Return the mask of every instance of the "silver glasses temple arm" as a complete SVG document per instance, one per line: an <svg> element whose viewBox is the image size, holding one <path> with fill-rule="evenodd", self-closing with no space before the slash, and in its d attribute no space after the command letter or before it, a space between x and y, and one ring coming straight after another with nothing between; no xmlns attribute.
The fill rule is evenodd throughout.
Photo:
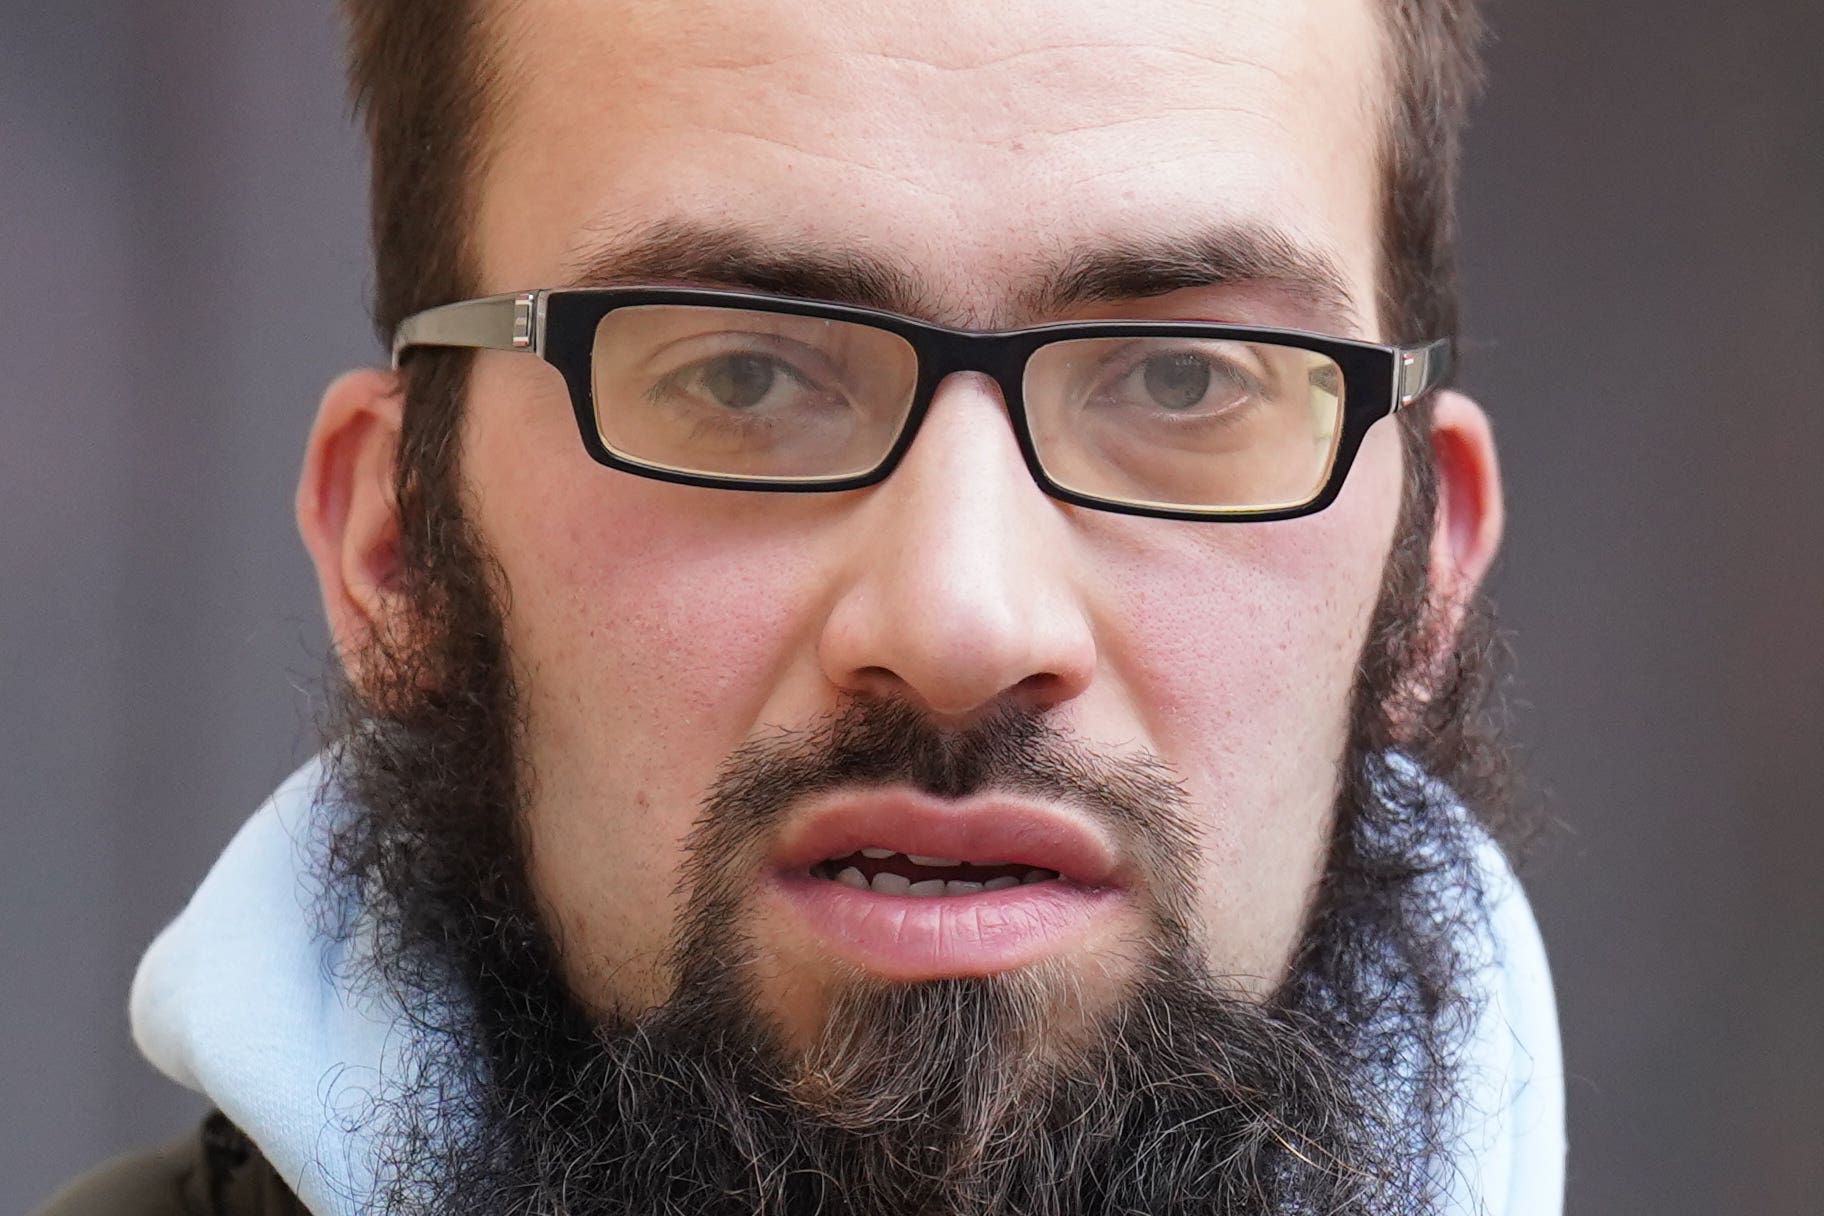
<svg viewBox="0 0 1824 1216"><path fill-rule="evenodd" d="M1446 337L1421 346L1401 349L1396 367L1396 411L1407 406L1444 383L1450 372L1453 361L1453 342Z"/></svg>
<svg viewBox="0 0 1824 1216"><path fill-rule="evenodd" d="M432 308L408 317L397 327L392 344L392 365L397 370L403 351L414 346L462 347L528 351L537 353L540 337L538 292L522 292L481 298Z"/></svg>

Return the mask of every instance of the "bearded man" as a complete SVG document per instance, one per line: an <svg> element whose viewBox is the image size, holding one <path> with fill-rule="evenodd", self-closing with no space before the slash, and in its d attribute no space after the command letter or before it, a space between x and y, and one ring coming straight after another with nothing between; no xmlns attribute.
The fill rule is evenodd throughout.
<svg viewBox="0 0 1824 1216"><path fill-rule="evenodd" d="M1157 0L980 5L752 0L349 0L354 91L372 145L378 317L394 366L353 372L329 388L309 443L297 508L340 657L326 750L253 817L139 971L134 1032L151 1060L217 1108L197 1134L76 1183L51 1213L1279 1213L1558 1212L1563 1150L1557 1035L1542 949L1502 850L1521 834L1491 713L1492 621L1479 592L1503 514L1489 422L1450 382L1455 331L1453 187L1479 32L1470 0Z"/></svg>

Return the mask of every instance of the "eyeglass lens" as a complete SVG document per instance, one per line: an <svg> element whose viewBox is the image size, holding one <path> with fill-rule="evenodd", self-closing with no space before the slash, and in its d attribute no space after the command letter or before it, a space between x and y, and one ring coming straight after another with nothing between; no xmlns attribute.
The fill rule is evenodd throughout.
<svg viewBox="0 0 1824 1216"><path fill-rule="evenodd" d="M599 322L593 349L593 399L602 442L632 462L683 473L785 482L833 480L861 475L877 467L893 447L912 407L918 376L916 351L900 336L868 325L816 317L707 306L649 305L615 309ZM1262 510L1296 506L1316 496L1328 480L1343 417L1343 374L1328 357L1291 346L1190 337L1110 337L1061 340L1038 349L1028 361L1022 387L1035 453L1051 480L1084 495L1141 505L1214 510Z"/></svg>

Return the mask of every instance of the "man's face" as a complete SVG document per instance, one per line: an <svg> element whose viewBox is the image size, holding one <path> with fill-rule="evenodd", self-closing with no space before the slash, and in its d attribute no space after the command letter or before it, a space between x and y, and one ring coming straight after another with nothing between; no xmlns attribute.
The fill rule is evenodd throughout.
<svg viewBox="0 0 1824 1216"><path fill-rule="evenodd" d="M1048 499L1027 475L993 383L969 374L945 381L904 463L879 487L836 494L751 494L670 485L603 470L583 452L560 378L538 360L491 352L475 362L462 445L469 513L506 586L505 633L524 702L530 876L579 997L629 1014L666 1000L675 984L670 952L686 910L688 838L726 763L744 744L825 724L858 697L899 701L958 731L1004 711L1037 712L1078 747L1114 762L1149 755L1177 782L1192 831L1188 927L1211 972L1262 993L1283 976L1324 859L1355 671L1399 508L1401 449L1392 423L1373 428L1338 502L1318 515L1276 524L1197 524L1098 513ZM531 0L495 23L501 91L481 185L475 246L486 292L563 285L640 258L654 228L738 233L745 243L868 257L904 267L926 319L975 328L1098 316L1219 320L1376 337L1377 145L1386 88L1377 18L1366 1L1002 5L598 4ZM731 880L759 1004L791 1040L815 1034L844 983L1046 970L1095 1008L1128 984L1158 891L1126 840L1064 800L997 792L950 803L907 789L836 789L801 801ZM924 854L930 823L959 815L997 842L1054 834L1102 852L1093 904L1033 912L1029 895L948 897L882 932L822 914L796 884L793 848L832 814L874 826L877 847ZM1250 228L1272 230L1335 265L1353 311L1282 285L1242 282L1047 308L1040 289L1070 256L1143 237L1150 243Z"/></svg>

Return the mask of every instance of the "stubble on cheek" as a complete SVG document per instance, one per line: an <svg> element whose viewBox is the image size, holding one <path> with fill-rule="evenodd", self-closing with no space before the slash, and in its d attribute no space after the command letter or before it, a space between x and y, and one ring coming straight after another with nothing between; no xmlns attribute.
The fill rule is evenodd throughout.
<svg viewBox="0 0 1824 1216"><path fill-rule="evenodd" d="M557 818L549 806L528 813L533 825L527 832L529 881L539 907L539 919L549 932L564 981L575 999L597 1017L632 1017L666 1000L674 983L660 914L668 924L672 913L660 913L669 897L656 904L644 896L655 890L668 897L669 889L647 881L644 864L628 859L635 846L617 839L612 826L599 821L580 828L572 822L560 830L540 830L537 824Z"/></svg>

